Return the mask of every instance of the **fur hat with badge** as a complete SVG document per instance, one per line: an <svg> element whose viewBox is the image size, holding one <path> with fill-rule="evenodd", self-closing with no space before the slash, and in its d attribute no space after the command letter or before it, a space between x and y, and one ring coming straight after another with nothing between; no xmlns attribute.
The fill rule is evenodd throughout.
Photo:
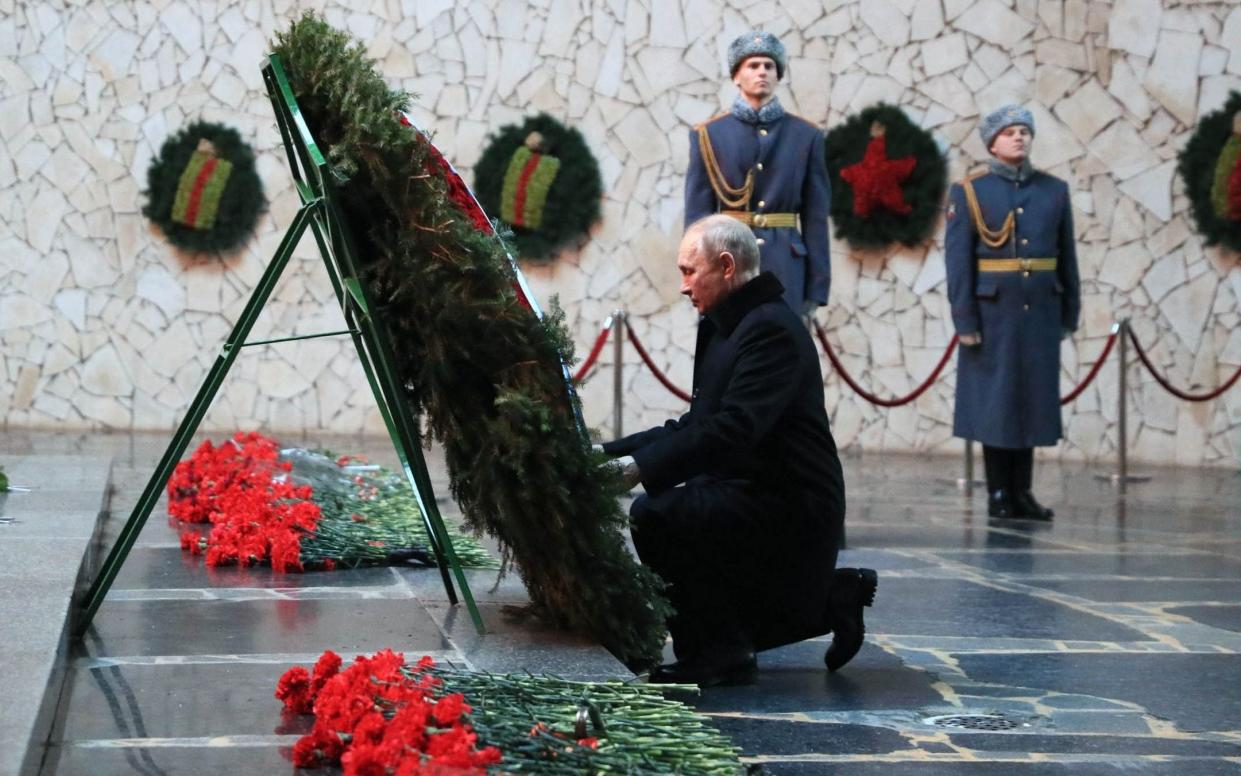
<svg viewBox="0 0 1241 776"><path fill-rule="evenodd" d="M1035 128L1033 115L1029 110L1022 106L1014 104L1008 104L987 115L980 126L979 132L985 148L990 149L995 137L1006 127L1014 125L1025 125L1030 131L1032 137L1035 133Z"/></svg>
<svg viewBox="0 0 1241 776"><path fill-rule="evenodd" d="M756 30L752 30L737 37L730 45L728 51L728 60L730 76L735 75L742 62L749 57L758 56L768 56L776 63L778 79L782 80L785 74L787 62L785 46L771 33Z"/></svg>

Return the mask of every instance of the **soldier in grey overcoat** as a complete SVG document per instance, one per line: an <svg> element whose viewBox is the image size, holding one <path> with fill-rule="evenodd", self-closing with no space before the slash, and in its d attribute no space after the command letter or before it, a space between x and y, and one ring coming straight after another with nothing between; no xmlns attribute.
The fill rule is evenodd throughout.
<svg viewBox="0 0 1241 776"><path fill-rule="evenodd" d="M1080 291L1069 187L1064 181L1031 167L1028 157L1034 134L1034 119L1026 108L1009 104L986 117L979 131L992 157L988 169L951 186L947 216L945 255L952 319L960 341L953 434L983 443L990 516L1050 519L1054 512L1038 503L1031 492L1033 447L1056 445L1062 435L1059 395L1060 341L1077 329L1080 313Z"/></svg>
<svg viewBox="0 0 1241 776"><path fill-rule="evenodd" d="M762 269L775 275L785 290L784 299L796 313L807 314L827 302L831 282L827 225L830 194L822 132L810 122L785 112L774 92L786 71L785 47L770 33L752 31L737 37L728 48L728 64L738 93L729 111L693 128L689 137L689 160L685 188L685 225L689 225L710 214L723 212L751 226L760 246Z"/></svg>

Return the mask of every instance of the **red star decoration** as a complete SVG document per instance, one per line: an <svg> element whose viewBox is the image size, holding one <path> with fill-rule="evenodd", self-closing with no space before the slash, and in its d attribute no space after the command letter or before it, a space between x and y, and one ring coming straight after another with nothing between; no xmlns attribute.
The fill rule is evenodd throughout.
<svg viewBox="0 0 1241 776"><path fill-rule="evenodd" d="M886 139L882 134L872 138L861 161L842 169L840 176L854 188L854 214L863 218L868 217L877 206L901 215L908 214L913 208L905 200L900 186L911 174L916 164L916 158L912 156L899 159L888 159L886 149Z"/></svg>

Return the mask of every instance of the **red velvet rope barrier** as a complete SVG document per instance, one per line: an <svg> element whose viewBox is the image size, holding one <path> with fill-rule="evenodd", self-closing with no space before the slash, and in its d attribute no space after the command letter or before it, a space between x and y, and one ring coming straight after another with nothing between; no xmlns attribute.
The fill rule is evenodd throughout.
<svg viewBox="0 0 1241 776"><path fill-rule="evenodd" d="M1084 380L1068 394L1060 399L1060 404L1064 405L1069 403L1076 399L1095 378L1111 351L1118 337L1117 333L1111 333L1108 337L1103 350L1098 358L1094 363Z"/></svg>
<svg viewBox="0 0 1241 776"><path fill-rule="evenodd" d="M656 365L638 339L636 333L626 317L624 324L630 341L637 351L640 357L656 378L665 388L678 397L687 402L691 401L691 396L674 385L671 381Z"/></svg>
<svg viewBox="0 0 1241 776"><path fill-rule="evenodd" d="M1159 384L1166 390L1178 398L1186 401L1197 402L1209 401L1221 395L1235 384L1241 377L1241 368L1218 388L1205 394L1191 394L1176 388L1164 377L1159 374L1140 344L1131 328L1126 326L1129 338L1141 361Z"/></svg>
<svg viewBox="0 0 1241 776"><path fill-rule="evenodd" d="M580 384L596 363L607 340L612 328L613 317L609 317L605 322L590 352L573 377L574 384Z"/></svg>
<svg viewBox="0 0 1241 776"><path fill-rule="evenodd" d="M816 334L834 369L853 390L869 402L884 407L896 407L912 402L928 389L938 377L958 344L958 336L954 335L940 360L927 378L907 396L894 399L884 399L866 391L848 374L831 348L821 324L815 320L814 325Z"/></svg>

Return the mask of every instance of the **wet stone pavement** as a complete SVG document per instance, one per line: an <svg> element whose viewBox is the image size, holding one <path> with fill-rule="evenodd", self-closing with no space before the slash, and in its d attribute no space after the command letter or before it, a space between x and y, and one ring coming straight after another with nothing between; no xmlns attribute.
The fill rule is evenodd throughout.
<svg viewBox="0 0 1241 776"><path fill-rule="evenodd" d="M844 459L849 500L848 545L839 563L880 570L877 604L867 611L868 642L850 666L830 676L821 665L826 638L762 653L756 685L713 689L687 699L731 737L747 761L772 774L1096 776L1241 774L1241 472L1150 468L1151 482L1131 485L1126 499L1093 476L1103 468L1049 463L1036 466L1036 491L1058 513L1052 524L987 519L981 492L968 499L948 479L960 465L952 458L868 456ZM283 576L262 569L208 571L182 555L158 507L91 630L74 655L45 773L82 774L292 773L287 752L306 722L282 718L271 691L281 671L330 647L347 655L389 646L462 665L596 678L626 675L617 663L595 646L507 616L506 605L525 600L519 581L510 578L493 590L494 572L471 572L472 585L492 633L480 639L462 609L448 606L436 571L409 567ZM73 442L81 452L116 455L120 514L141 486L152 444L95 436ZM332 445L384 458L382 440Z"/></svg>

